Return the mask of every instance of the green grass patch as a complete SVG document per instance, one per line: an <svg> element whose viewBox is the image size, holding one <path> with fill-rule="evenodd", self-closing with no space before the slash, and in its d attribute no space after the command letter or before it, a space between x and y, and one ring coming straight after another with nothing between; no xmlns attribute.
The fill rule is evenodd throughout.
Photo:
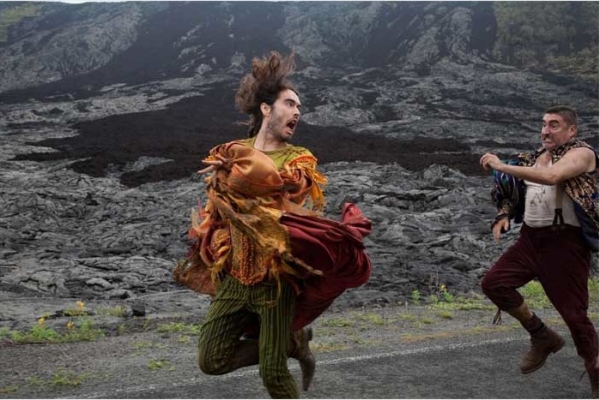
<svg viewBox="0 0 600 400"><path fill-rule="evenodd" d="M95 309L95 311L96 315L111 316L123 318L126 314L127 310L126 306L118 305L117 306L111 307L99 307Z"/></svg>
<svg viewBox="0 0 600 400"><path fill-rule="evenodd" d="M11 338L14 342L19 343L39 343L50 342L52 343L59 342L62 336L58 332L51 328L49 328L44 325L33 325L29 331L19 332L21 331L11 331Z"/></svg>
<svg viewBox="0 0 600 400"><path fill-rule="evenodd" d="M75 387L80 385L88 378L89 374L86 373L82 374L78 374L74 372L60 369L54 373L47 379L40 378L36 376L29 377L28 379L31 384L38 386L60 386L64 387L66 386Z"/></svg>
<svg viewBox="0 0 600 400"><path fill-rule="evenodd" d="M532 281L522 287L518 289L521 294L525 299L528 306L533 309L539 309L549 308L553 307L545 293L543 288L540 282L536 281Z"/></svg>
<svg viewBox="0 0 600 400"><path fill-rule="evenodd" d="M162 369L170 366L170 370L174 370L174 366L173 368L170 363L164 359L153 359L149 361L147 366L150 370L154 371Z"/></svg>
<svg viewBox="0 0 600 400"><path fill-rule="evenodd" d="M87 314L87 312L85 310L81 309L66 309L62 311L65 316L73 317L86 316Z"/></svg>
<svg viewBox="0 0 600 400"><path fill-rule="evenodd" d="M413 304L415 305L419 305L421 300L421 295L419 290L416 289L411 292L411 299Z"/></svg>
<svg viewBox="0 0 600 400"><path fill-rule="evenodd" d="M497 307L490 302L486 303L483 299L468 299L458 296L453 299L453 302L437 302L429 305L428 308L434 309L445 310L495 310Z"/></svg>
<svg viewBox="0 0 600 400"><path fill-rule="evenodd" d="M105 337L104 331L94 328L92 321L89 317L81 317L75 322L70 321L67 323L66 330L62 333L50 328L45 325L45 320L41 317L37 325L32 326L28 331L11 331L3 327L0 332L0 338L9 338L18 343L58 343L84 341L93 341Z"/></svg>
<svg viewBox="0 0 600 400"><path fill-rule="evenodd" d="M395 317L398 321L415 322L418 320L418 317L415 315L411 313L399 313L401 314L397 314Z"/></svg>
<svg viewBox="0 0 600 400"><path fill-rule="evenodd" d="M436 315L441 318L446 319L453 319L454 317L454 313L448 310L439 310Z"/></svg>
<svg viewBox="0 0 600 400"><path fill-rule="evenodd" d="M63 335L65 341L73 342L80 341L94 341L105 337L104 332L100 329L95 328L91 319L87 317L78 319L75 323L74 328L71 329Z"/></svg>
<svg viewBox="0 0 600 400"><path fill-rule="evenodd" d="M321 325L325 327L350 327L354 325L355 325L355 323L349 319L345 318L329 318L321 321Z"/></svg>
<svg viewBox="0 0 600 400"><path fill-rule="evenodd" d="M375 313L360 313L362 314L358 314L358 318L363 322L365 322L371 325L375 325L380 326L387 324L386 323L385 319L380 315Z"/></svg>
<svg viewBox="0 0 600 400"><path fill-rule="evenodd" d="M50 381L51 384L57 386L78 386L86 380L88 374L77 374L73 372L69 371L59 370L51 376Z"/></svg>
<svg viewBox="0 0 600 400"><path fill-rule="evenodd" d="M191 340L190 336L186 335L180 335L177 340L178 343L190 343L191 341Z"/></svg>

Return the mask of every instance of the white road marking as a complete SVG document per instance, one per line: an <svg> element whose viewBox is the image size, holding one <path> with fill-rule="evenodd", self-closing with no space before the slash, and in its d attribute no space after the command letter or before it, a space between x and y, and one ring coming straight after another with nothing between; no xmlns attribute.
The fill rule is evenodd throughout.
<svg viewBox="0 0 600 400"><path fill-rule="evenodd" d="M425 353L438 351L459 349L476 347L484 345L510 342L519 340L523 340L523 338L506 338L504 339L496 339L473 343L463 343L440 346L431 346L414 349L389 352L350 357L346 357L338 359L326 360L322 362L318 362L317 365L332 365L351 362L376 359Z"/></svg>

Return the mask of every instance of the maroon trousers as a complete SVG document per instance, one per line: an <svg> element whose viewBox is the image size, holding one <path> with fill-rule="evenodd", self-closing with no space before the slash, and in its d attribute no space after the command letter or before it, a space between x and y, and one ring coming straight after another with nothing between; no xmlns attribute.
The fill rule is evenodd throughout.
<svg viewBox="0 0 600 400"><path fill-rule="evenodd" d="M537 277L546 294L569 328L579 355L586 360L590 360L598 356L598 335L593 323L589 319L587 313L589 301L587 284L589 273L591 252L584 243L580 228L569 226L556 230L551 227L533 228L523 224L521 229L519 238L500 258L482 280L481 285L483 291L501 310L506 311L520 306L525 301L517 289Z"/></svg>

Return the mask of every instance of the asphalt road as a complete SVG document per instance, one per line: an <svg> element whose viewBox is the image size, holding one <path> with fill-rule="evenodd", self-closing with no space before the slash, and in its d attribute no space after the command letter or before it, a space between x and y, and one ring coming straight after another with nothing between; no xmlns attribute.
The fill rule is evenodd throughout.
<svg viewBox="0 0 600 400"><path fill-rule="evenodd" d="M436 341L405 348L391 349L381 348L361 354L331 354L319 357L316 377L310 390L301 394L303 398L500 398L508 399L525 398L556 398L569 399L589 397L589 385L587 375L579 381L583 368L571 341L558 353L550 356L545 366L533 374L521 375L518 368L518 362L521 352L528 347L528 337L521 335L501 337L481 337L466 341L453 340ZM194 378L92 393L80 393L77 397L94 398L269 398L268 394L262 385L256 368L247 368L235 373L218 377L206 376L200 373ZM297 364L291 361L290 367L298 383L301 377Z"/></svg>

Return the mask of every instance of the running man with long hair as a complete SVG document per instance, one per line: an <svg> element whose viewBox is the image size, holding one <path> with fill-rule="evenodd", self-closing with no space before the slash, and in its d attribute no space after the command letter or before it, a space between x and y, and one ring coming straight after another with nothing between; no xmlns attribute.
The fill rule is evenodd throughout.
<svg viewBox="0 0 600 400"><path fill-rule="evenodd" d="M213 375L224 374L242 367L259 364L260 377L272 398L296 398L300 395L297 386L287 367L288 356L298 359L301 368L303 389L307 391L314 375L316 361L309 347L313 331L308 325L324 311L347 288L359 286L368 280L371 270L370 260L364 251L362 238L370 232L371 224L354 204L344 205L341 223L320 216L325 204L322 187L327 180L317 169L317 160L309 150L289 143L296 131L300 117L301 101L298 93L287 77L294 69L293 55L286 58L273 51L267 58L254 58L252 72L243 77L235 98L238 109L249 116L249 138L215 146L204 161L207 167L197 172L210 174L206 180L207 205L192 216L191 236L195 239L188 259L174 270L175 279L201 293L208 293L214 297L202 325L199 342L199 366L204 373Z"/></svg>

